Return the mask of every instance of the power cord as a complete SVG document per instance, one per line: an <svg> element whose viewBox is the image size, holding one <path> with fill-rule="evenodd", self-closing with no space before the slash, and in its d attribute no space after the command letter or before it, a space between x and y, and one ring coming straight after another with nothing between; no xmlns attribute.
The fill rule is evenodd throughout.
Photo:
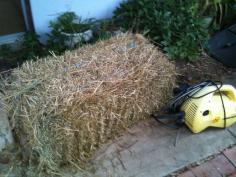
<svg viewBox="0 0 236 177"><path fill-rule="evenodd" d="M190 86L183 90L176 96L172 99L167 107L167 111L168 110L172 112L179 112L179 110L183 103L189 99L198 99L206 96L212 93L214 93L218 91L220 92L220 90L223 84L221 83L223 82L217 81L215 82L208 80L192 86ZM197 97L193 95L195 95L200 92L200 91L209 86L215 86L216 88L216 89L212 91L202 95L201 95Z"/></svg>
<svg viewBox="0 0 236 177"><path fill-rule="evenodd" d="M226 128L226 120L231 118L235 118L236 116L226 117L226 112L223 98L222 94L220 90L221 89L223 85L222 82L218 81L214 82L210 80L206 80L208 81L205 81L195 85L187 87L184 89L172 99L166 109L170 112L174 113L176 114L168 115L164 115L152 114L151 116L157 121L163 125L170 128L179 128L180 123L183 122L184 117L184 113L182 112L180 112L180 108L184 102L188 100L189 99L199 99L208 95L212 93L218 92L220 96L221 101L223 110L224 122L224 128ZM208 86L214 86L217 88L214 90L209 92L202 95L196 97L195 95ZM164 120L162 119L176 119L176 124L178 124L174 126L172 125L168 125L160 120Z"/></svg>

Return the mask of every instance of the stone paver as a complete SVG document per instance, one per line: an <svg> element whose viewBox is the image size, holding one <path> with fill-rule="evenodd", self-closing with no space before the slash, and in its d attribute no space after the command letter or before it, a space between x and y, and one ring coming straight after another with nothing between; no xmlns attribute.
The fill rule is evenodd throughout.
<svg viewBox="0 0 236 177"><path fill-rule="evenodd" d="M221 175L215 167L209 163L204 163L199 166L192 169L191 170L196 177L222 177Z"/></svg>
<svg viewBox="0 0 236 177"><path fill-rule="evenodd" d="M1 151L8 145L12 143L13 143L13 139L11 130L7 116L3 108L3 104L0 99L0 152ZM1 92L0 94L0 98L1 98Z"/></svg>
<svg viewBox="0 0 236 177"><path fill-rule="evenodd" d="M219 154L221 155L218 155L213 159L208 162L213 165L221 174L222 175L229 175L235 172L235 168L223 154Z"/></svg>
<svg viewBox="0 0 236 177"><path fill-rule="evenodd" d="M221 129L210 129L198 134L194 134L187 129L186 127L181 129L181 131L171 130L161 126L153 120L141 123L130 130L131 134L126 134L117 140L116 142L104 147L93 161L96 170L95 174L104 177L111 175L114 177L127 177L131 176L140 177L161 177L169 174L195 162L197 162L214 154L218 153L224 149L236 143L236 140L232 133L227 130ZM213 165L212 165L213 168L218 168Z"/></svg>
<svg viewBox="0 0 236 177"><path fill-rule="evenodd" d="M236 165L236 146L230 149L226 149L228 150L224 151L224 155L232 162L235 167Z"/></svg>
<svg viewBox="0 0 236 177"><path fill-rule="evenodd" d="M183 173L179 175L177 176L179 177L195 177L195 176L192 171L187 171Z"/></svg>
<svg viewBox="0 0 236 177"><path fill-rule="evenodd" d="M232 163L232 158L234 162L234 160L236 152L236 147L234 146L233 148L227 149L218 155L217 155L211 160L209 160L204 163L199 165L200 166L193 167L186 171L178 175L178 177L192 177L192 172L194 175L194 177L236 177L236 169L234 165Z"/></svg>

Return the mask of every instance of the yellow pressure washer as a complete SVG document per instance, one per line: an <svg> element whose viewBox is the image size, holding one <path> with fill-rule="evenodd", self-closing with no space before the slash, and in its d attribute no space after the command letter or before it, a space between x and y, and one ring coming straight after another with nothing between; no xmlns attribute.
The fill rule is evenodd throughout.
<svg viewBox="0 0 236 177"><path fill-rule="evenodd" d="M236 122L236 90L233 86L229 85L224 85L219 82L206 81L199 84L192 86L188 86L183 89L182 87L179 92L169 104L168 109L172 114L163 115L153 114L152 116L159 122L167 126L172 127L178 127L182 124L185 123L193 133L198 133L204 130L208 127L214 127L225 128L230 126ZM163 120L166 119L175 119L175 125L167 125Z"/></svg>

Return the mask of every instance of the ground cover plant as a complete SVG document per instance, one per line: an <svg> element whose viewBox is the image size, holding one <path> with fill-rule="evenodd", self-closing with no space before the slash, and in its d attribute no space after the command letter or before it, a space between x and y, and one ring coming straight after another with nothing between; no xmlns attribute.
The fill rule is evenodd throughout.
<svg viewBox="0 0 236 177"><path fill-rule="evenodd" d="M19 49L15 49L15 48L8 44L1 45L0 48L0 64L1 62L0 68L0 72L6 70L14 68L21 65L24 61L29 60L36 60L36 59L50 54L46 47L39 42L38 38L39 36L32 32L27 32L16 42L16 46L19 46Z"/></svg>
<svg viewBox="0 0 236 177"><path fill-rule="evenodd" d="M35 60L42 57L49 56L53 54L59 55L63 54L67 50L73 49L65 45L66 37L61 33L64 32L69 33L73 33L82 32L91 29L94 34L92 39L88 42L82 41L77 44L74 48L77 48L89 43L94 43L101 40L109 39L112 35L112 30L115 29L111 19L107 19L94 21L90 19L81 20L81 18L76 16L74 12L66 12L59 16L57 19L50 22L50 26L52 30L50 34L48 34L48 40L46 44L42 44L39 40L40 36L33 32L25 32L24 36L20 37L16 43L17 46L19 46L19 49L15 49L10 45L6 44L0 46L0 72L6 70L20 66L24 61L31 60ZM73 22L76 20L76 23Z"/></svg>
<svg viewBox="0 0 236 177"><path fill-rule="evenodd" d="M121 3L120 7L115 10L114 15L114 19L116 23L128 30L130 29L133 31L142 33L150 38L153 42L162 47L168 56L173 59L181 59L194 60L198 58L202 51L202 49L208 39L210 32L214 30L217 25L214 21L218 22L218 25L222 23L223 14L220 14L219 8L223 7L223 1L201 1L195 0L191 1L187 0L164 0L166 1L158 0L128 0Z"/></svg>
<svg viewBox="0 0 236 177"><path fill-rule="evenodd" d="M50 25L49 26L52 30L48 35L49 38L47 42L47 48L52 51L53 51L57 54L62 54L65 50L69 49L67 45L66 46L66 41L68 37L63 34L64 33L72 34L75 33L81 33L86 31L92 28L93 26L93 20L91 19L82 20L80 16L79 18L74 12L66 12L61 15L55 20L50 21ZM84 41L82 40L76 45L80 46L87 42Z"/></svg>
<svg viewBox="0 0 236 177"><path fill-rule="evenodd" d="M92 21L88 19L83 21L72 12L67 12L60 15L56 21L51 21L50 26L52 29L52 33L48 34L49 38L47 45L43 45L38 41L39 36L32 32L27 32L24 37L23 43L19 44L23 47L17 51L13 50L9 45L0 46L0 55L1 71L16 67L27 60L36 59L44 56L51 55L51 52L59 55L64 53L64 51L69 49L64 44L65 40L65 36L61 35L61 31L68 32L80 32L92 27L94 35L90 43L110 38L113 30L122 27L127 30L132 30L135 32L139 32L150 38L155 44L159 46L173 59L185 59L193 61L198 58L202 51L202 49L209 36L217 30L230 26L236 21L236 0L195 0L191 1L183 0L129 0L122 3L114 12L114 19L109 19ZM87 43L80 43L77 48L83 45ZM79 21L79 24L75 24L74 20Z"/></svg>

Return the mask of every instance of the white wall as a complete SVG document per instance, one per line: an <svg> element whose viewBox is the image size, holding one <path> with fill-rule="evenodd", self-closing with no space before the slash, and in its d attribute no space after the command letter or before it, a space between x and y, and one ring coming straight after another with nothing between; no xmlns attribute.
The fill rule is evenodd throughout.
<svg viewBox="0 0 236 177"><path fill-rule="evenodd" d="M30 0L30 3L31 7L34 26L37 34L38 34L45 40L46 35L44 34L50 32L49 25L49 21L55 19L59 15L67 11L72 11L83 18L94 18L98 19L107 18L111 17L113 15L113 11L119 4L122 0Z"/></svg>

